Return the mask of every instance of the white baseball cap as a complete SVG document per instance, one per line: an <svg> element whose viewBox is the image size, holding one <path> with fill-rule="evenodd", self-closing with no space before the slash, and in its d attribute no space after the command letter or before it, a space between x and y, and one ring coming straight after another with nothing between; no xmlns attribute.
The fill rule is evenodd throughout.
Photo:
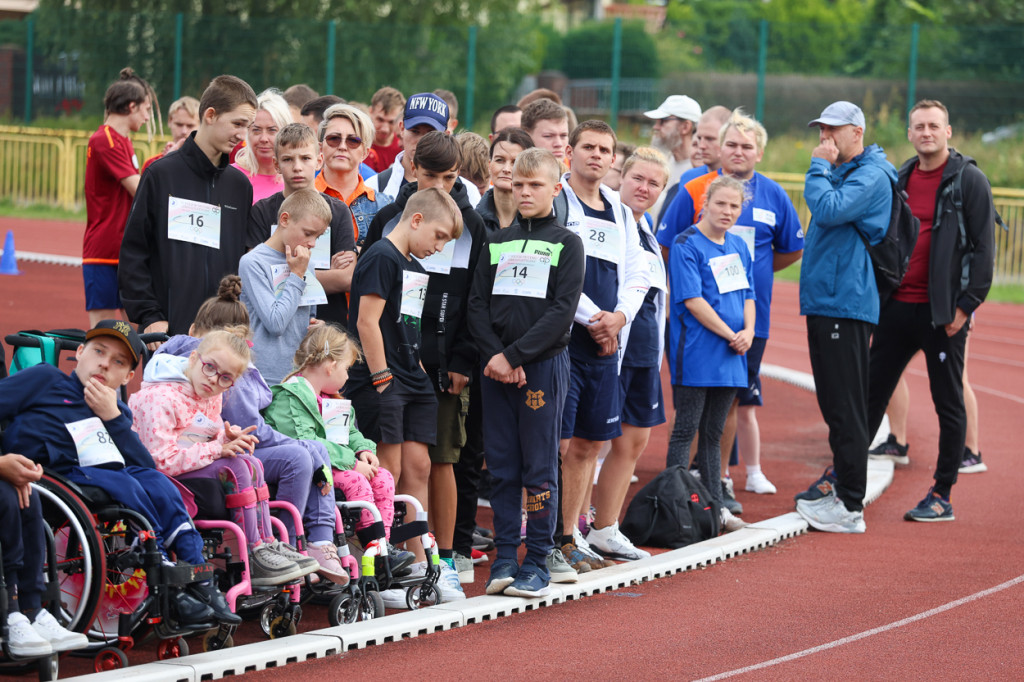
<svg viewBox="0 0 1024 682"><path fill-rule="evenodd" d="M645 112L646 117L654 119L661 119L673 116L682 119L691 121L698 124L702 114L700 106L694 99L684 95L672 95L667 98L659 107L653 110Z"/></svg>

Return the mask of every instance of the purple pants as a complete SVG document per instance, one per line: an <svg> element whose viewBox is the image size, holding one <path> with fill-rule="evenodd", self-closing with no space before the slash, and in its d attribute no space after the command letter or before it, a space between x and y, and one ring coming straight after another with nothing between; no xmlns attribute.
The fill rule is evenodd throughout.
<svg viewBox="0 0 1024 682"><path fill-rule="evenodd" d="M314 471L325 465L331 465L325 446L313 441L301 440L294 443L261 447L257 444L254 455L263 463L266 479L277 486L276 499L289 502L302 512L304 529L308 542L333 541L335 526L335 501L332 494L323 495L312 483ZM281 516L291 537L296 537L290 514L285 514Z"/></svg>
<svg viewBox="0 0 1024 682"><path fill-rule="evenodd" d="M178 479L203 478L214 478L220 480L226 494L233 494L264 486L263 464L255 457L244 453L233 457L224 457L200 469L178 475ZM254 504L229 509L232 520L244 530L247 542L251 546L258 544L263 540L272 541L273 537L267 501L259 501Z"/></svg>

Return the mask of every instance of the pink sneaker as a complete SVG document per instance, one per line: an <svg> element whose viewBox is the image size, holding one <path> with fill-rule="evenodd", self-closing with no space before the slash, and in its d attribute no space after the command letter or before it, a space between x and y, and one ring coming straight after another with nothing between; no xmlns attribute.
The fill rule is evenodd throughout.
<svg viewBox="0 0 1024 682"><path fill-rule="evenodd" d="M317 545L310 543L307 547L307 552L309 556L317 560L320 567L317 572L334 583L343 586L348 584L350 579L349 575L343 566L339 558L336 546L332 543Z"/></svg>

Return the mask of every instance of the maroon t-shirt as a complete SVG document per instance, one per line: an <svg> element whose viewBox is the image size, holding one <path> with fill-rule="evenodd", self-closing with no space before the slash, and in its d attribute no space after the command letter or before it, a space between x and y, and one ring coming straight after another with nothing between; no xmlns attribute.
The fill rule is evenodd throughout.
<svg viewBox="0 0 1024 682"><path fill-rule="evenodd" d="M88 143L84 189L87 212L87 224L83 241L83 263L117 265L124 228L132 205L133 195L120 183L124 179L139 173L139 166L130 139L120 134L108 125L102 125L91 137Z"/></svg>
<svg viewBox="0 0 1024 682"><path fill-rule="evenodd" d="M909 267L901 285L893 295L896 300L908 303L929 303L928 286L930 247L937 195L946 163L940 167L926 172L916 166L908 178L907 187L908 203L913 215L920 220L920 231L909 263Z"/></svg>
<svg viewBox="0 0 1024 682"><path fill-rule="evenodd" d="M391 166L394 162L396 157L403 150L400 137L397 133L394 136L392 144L387 146L378 146L375 142L370 148L376 152L377 157L375 163L369 155L365 162L378 173L382 172Z"/></svg>

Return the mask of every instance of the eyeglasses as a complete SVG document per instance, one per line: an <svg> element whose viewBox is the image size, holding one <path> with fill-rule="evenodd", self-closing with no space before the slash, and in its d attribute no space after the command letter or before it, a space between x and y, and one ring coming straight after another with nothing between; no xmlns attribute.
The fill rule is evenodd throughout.
<svg viewBox="0 0 1024 682"><path fill-rule="evenodd" d="M211 378L216 377L218 385L224 388L229 388L234 385L235 380L233 376L227 373L220 373L217 366L205 360L199 356L203 373L206 376Z"/></svg>
<svg viewBox="0 0 1024 682"><path fill-rule="evenodd" d="M363 145L363 141L360 137L353 135L344 136L340 134L333 134L325 136L324 140L331 148L338 148L343 141L349 150L355 150Z"/></svg>

